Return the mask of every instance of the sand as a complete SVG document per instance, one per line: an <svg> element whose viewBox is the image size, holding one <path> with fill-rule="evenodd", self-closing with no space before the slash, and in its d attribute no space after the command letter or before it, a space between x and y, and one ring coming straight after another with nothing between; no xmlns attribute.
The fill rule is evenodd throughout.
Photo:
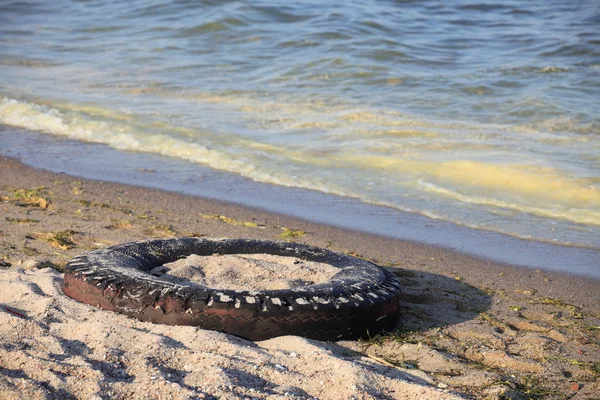
<svg viewBox="0 0 600 400"><path fill-rule="evenodd" d="M264 254L255 254L253 255L217 255L207 256L191 255L185 258L151 270L150 274L175 282L182 281L190 281L216 289L243 290L255 291L262 290L275 290L295 288L327 282L334 275L341 270L328 264L302 260L295 257L287 257Z"/></svg>
<svg viewBox="0 0 600 400"><path fill-rule="evenodd" d="M30 270L12 269L0 274L0 321L1 349L0 390L3 399L66 399L70 398L93 399L108 398L137 399L252 398L320 398L324 399L377 398L378 393L407 398L457 398L448 393L441 393L435 387L435 381L422 371L406 371L386 367L345 347L296 337L282 337L255 343L226 334L189 327L174 327L141 322L120 315L102 311L67 298L60 292L61 274L52 269Z"/></svg>
<svg viewBox="0 0 600 400"><path fill-rule="evenodd" d="M27 167L14 160L0 156L0 398L96 399L291 398L347 399L532 398L595 398L600 391L600 283L596 280L499 264L449 250L355 232L220 202L149 189L81 179ZM366 258L390 269L404 285L398 331L368 340L328 343L290 336L254 343L230 335L188 327L173 327L146 323L81 304L61 294L62 268L71 257L94 249L129 241L176 236L241 237L296 241Z"/></svg>

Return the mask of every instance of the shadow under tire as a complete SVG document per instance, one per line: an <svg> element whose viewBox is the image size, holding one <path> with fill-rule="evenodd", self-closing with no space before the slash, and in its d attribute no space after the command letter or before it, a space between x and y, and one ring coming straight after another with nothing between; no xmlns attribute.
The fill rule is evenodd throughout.
<svg viewBox="0 0 600 400"><path fill-rule="evenodd" d="M319 340L350 340L375 335L383 330L393 328L399 312L400 283L392 273L364 260L316 247L293 243L262 240L238 239L178 238L126 243L93 251L74 258L67 264L62 292L78 301L146 321L171 325L188 325L225 332L252 340L263 340L284 335L296 335ZM182 284L174 283L149 274L155 267L181 259L193 254L208 256L216 254L264 254L292 257L329 264L341 270L327 282L290 289L254 291L239 291L210 288L193 282Z"/></svg>

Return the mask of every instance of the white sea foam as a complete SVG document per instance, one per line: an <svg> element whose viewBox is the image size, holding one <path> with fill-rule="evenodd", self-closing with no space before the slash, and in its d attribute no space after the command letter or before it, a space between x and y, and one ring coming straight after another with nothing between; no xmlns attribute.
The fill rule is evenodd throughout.
<svg viewBox="0 0 600 400"><path fill-rule="evenodd" d="M113 113L102 113L103 120L91 119L78 108L61 111L51 107L5 98L0 105L0 123L90 142L107 144L117 149L155 153L178 158L206 165L213 168L233 172L257 181L289 186L295 186L327 192L332 191L317 178L312 180L296 176L289 176L286 171L278 170L269 171L257 164L258 160L252 152L257 149L282 154L286 151L276 147L254 142L240 138L228 139L217 146L230 151L215 149L196 142L154 131L151 125L129 124L113 118L105 118ZM100 114L97 108L94 113Z"/></svg>

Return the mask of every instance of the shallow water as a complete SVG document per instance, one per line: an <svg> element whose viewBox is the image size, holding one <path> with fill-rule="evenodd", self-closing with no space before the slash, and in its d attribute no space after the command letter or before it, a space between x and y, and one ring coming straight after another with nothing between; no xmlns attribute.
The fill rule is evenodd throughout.
<svg viewBox="0 0 600 400"><path fill-rule="evenodd" d="M515 236L577 246L600 248L600 3L590 0L566 5L559 1L449 2L344 2L284 4L278 2L174 1L89 2L85 1L26 2L6 1L0 4L0 123L129 150L156 153L230 171L257 181L317 190Z"/></svg>

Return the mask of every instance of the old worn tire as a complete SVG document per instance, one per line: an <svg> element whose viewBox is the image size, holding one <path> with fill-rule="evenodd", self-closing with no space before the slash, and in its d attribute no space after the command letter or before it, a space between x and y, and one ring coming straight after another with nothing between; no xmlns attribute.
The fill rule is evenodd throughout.
<svg viewBox="0 0 600 400"><path fill-rule="evenodd" d="M262 340L283 335L296 335L323 340L354 339L376 334L393 326L398 314L400 285L393 274L367 261L315 247L285 242L239 239L178 238L127 243L90 252L74 258L67 264L63 288L66 295L79 301L145 321L173 325L191 325L225 332L253 340ZM284 290L240 291L214 289L191 282L185 285L173 283L146 273L153 268L191 255L236 254L265 253L327 263L341 270L325 283Z"/></svg>

